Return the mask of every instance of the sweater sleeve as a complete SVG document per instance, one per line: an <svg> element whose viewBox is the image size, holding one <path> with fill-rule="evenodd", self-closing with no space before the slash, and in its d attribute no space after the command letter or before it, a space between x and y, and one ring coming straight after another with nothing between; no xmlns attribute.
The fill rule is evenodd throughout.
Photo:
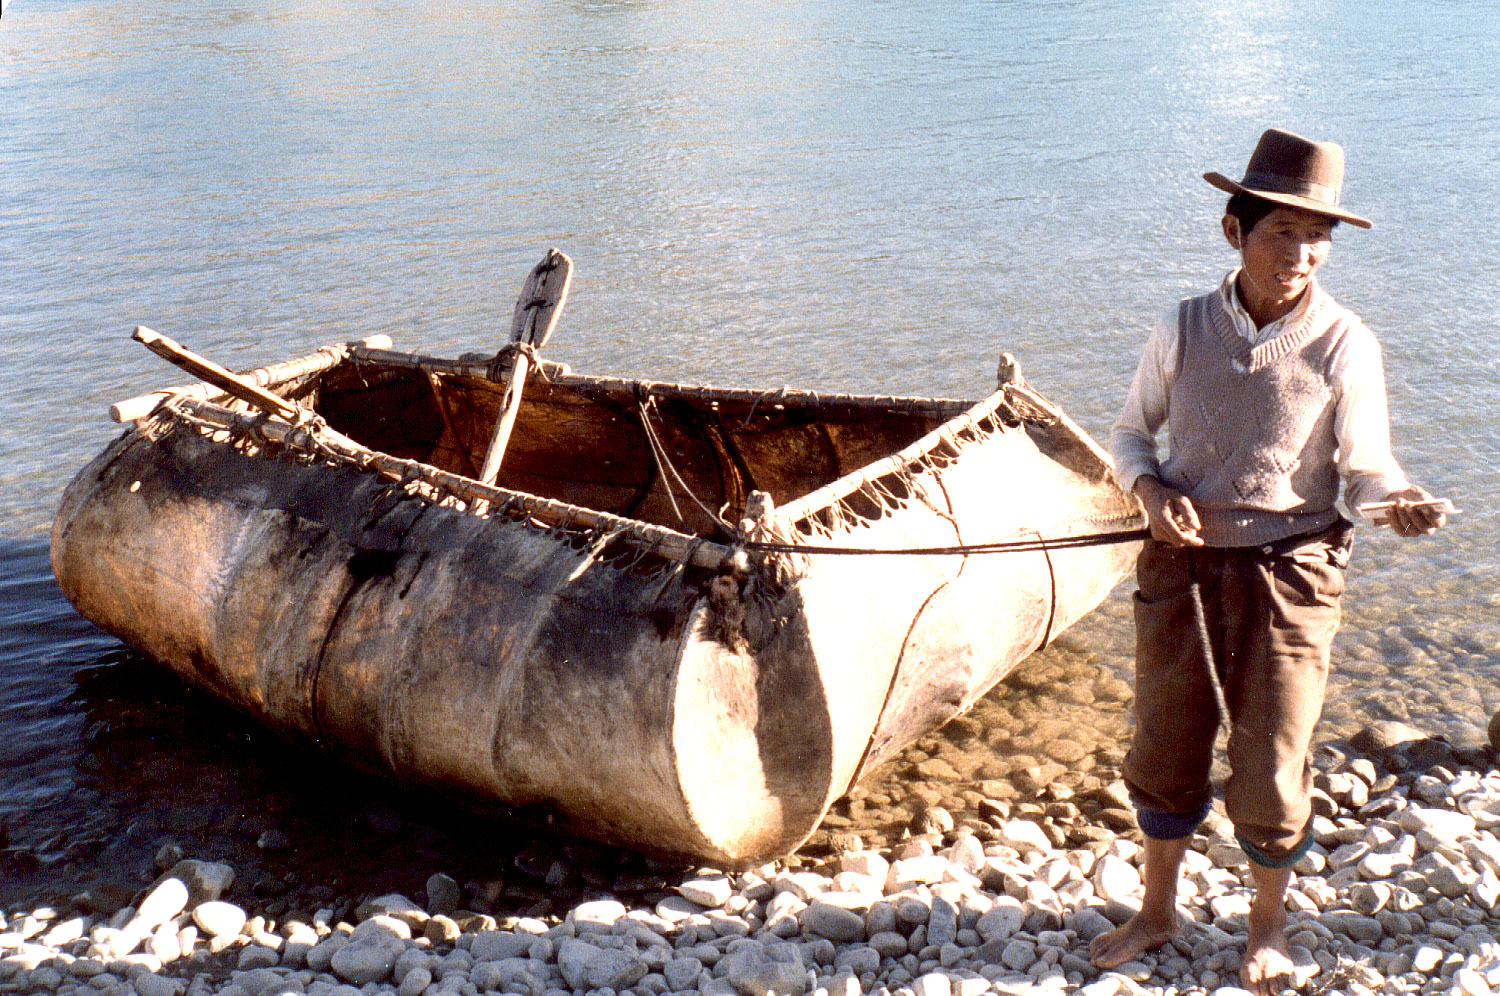
<svg viewBox="0 0 1500 996"><path fill-rule="evenodd" d="M1373 335L1360 322L1347 341L1347 347L1335 356L1331 371L1336 393L1336 403L1334 427L1338 446L1338 470L1345 483L1345 504L1352 513L1358 504L1383 500L1389 493L1409 488L1409 482L1391 451L1387 400L1380 347Z"/></svg>
<svg viewBox="0 0 1500 996"><path fill-rule="evenodd" d="M1156 434L1167 420L1170 390L1177 373L1178 352L1178 308L1175 304L1160 315L1146 343L1122 410L1111 431L1110 450L1115 466L1115 479L1122 489L1130 491L1138 477L1145 475L1159 476L1160 466L1157 453Z"/></svg>

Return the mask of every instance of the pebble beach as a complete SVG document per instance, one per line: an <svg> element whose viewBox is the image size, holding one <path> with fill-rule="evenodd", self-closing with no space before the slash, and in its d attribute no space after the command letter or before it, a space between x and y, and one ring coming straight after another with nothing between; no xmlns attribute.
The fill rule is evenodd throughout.
<svg viewBox="0 0 1500 996"><path fill-rule="evenodd" d="M0 992L103 996L350 996L514 993L520 996L657 996L673 992L715 996L971 996L1033 993L1234 995L1251 891L1245 858L1220 810L1210 815L1188 854L1179 905L1183 926L1176 940L1137 961L1101 973L1086 961L1087 943L1131 915L1140 897L1139 840L1123 785L1109 763L1039 766L1008 778L1010 799L985 796L995 779L950 784L955 808L918 803L902 826L878 826L864 811L914 766L948 764L924 740L871 788L856 787L802 851L782 861L738 871L691 867L566 841L513 856L526 888L424 868L425 884L407 892L346 894L326 883L295 881L274 892L228 863L166 839L132 885L102 884L48 904L6 909L0 922ZM1288 897L1288 933L1302 993L1448 993L1480 996L1500 989L1500 774L1490 745L1454 745L1398 722L1380 722L1317 748L1315 845L1298 866ZM265 830L256 843L264 851L295 849L297 842Z"/></svg>
<svg viewBox="0 0 1500 996"><path fill-rule="evenodd" d="M550 244L576 259L580 278L547 356L596 373L951 398L986 390L1002 350L1097 438L1109 430L1153 316L1172 299L1209 288L1231 264L1204 169L1230 169L1268 125L1339 140L1349 152L1348 202L1378 227L1339 234L1327 286L1381 337L1398 455L1412 477L1465 511L1435 543L1406 544L1363 530L1317 746L1318 836L1287 897L1301 993L1500 993L1500 738L1485 724L1500 702L1500 376L1487 286L1500 238L1473 210L1496 199L1493 22L1463 3L1230 5L1194 0L1156 4L699 4L626 3L385 5L17 0L0 27L0 180L4 180L0 281L0 443L7 483L0 498L0 993L198 996L685 993L910 996L1235 993L1249 891L1245 862L1217 811L1193 842L1177 941L1113 972L1087 965L1088 943L1139 903L1139 837L1118 774L1129 737L1133 628L1124 592L1025 663L1000 690L851 789L797 853L756 869L703 868L569 838L544 825L489 820L324 761L164 676L76 615L51 581L46 534L65 482L116 432L105 406L176 379L126 337L143 322L239 370L378 332L420 352L494 351L504 339L520 278Z"/></svg>

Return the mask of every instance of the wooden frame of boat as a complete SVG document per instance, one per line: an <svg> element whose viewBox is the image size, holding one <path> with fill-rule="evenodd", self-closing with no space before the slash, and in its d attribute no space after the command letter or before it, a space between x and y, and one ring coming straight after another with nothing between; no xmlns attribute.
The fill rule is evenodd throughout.
<svg viewBox="0 0 1500 996"><path fill-rule="evenodd" d="M552 820L585 835L739 868L788 852L809 836L830 804L880 762L969 707L1022 659L1096 605L1128 570L1138 545L1139 505L1112 482L1106 457L1080 428L1012 371L982 402L737 389L582 375L559 363L533 362L497 484L476 480L518 351L452 360L394 351L370 339L246 374L298 414L275 418L202 383L121 402L112 414L134 424L73 480L53 524L52 565L65 594L84 615L191 681L283 732L374 770Z"/></svg>

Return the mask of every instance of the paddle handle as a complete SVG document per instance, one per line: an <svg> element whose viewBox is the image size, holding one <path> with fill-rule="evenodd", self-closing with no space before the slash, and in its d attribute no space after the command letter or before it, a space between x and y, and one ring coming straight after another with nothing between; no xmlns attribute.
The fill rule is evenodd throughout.
<svg viewBox="0 0 1500 996"><path fill-rule="evenodd" d="M529 360L526 352L518 352L515 356L514 363L504 396L502 414L497 423L486 453L479 479L484 485L494 485L518 414L524 386L529 369Z"/></svg>

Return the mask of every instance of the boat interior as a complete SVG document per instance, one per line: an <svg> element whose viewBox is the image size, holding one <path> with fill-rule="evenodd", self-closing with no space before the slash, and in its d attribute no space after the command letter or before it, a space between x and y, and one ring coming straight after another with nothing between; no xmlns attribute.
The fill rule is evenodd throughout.
<svg viewBox="0 0 1500 996"><path fill-rule="evenodd" d="M778 507L911 445L948 419L968 409L972 402L818 395L811 392L721 390L571 375L528 380L495 485L708 538L723 536L725 523L738 523L751 490L767 492ZM368 447L476 479L503 405L504 385L481 377L435 374L425 370L345 363L308 383L304 397L334 428Z"/></svg>

